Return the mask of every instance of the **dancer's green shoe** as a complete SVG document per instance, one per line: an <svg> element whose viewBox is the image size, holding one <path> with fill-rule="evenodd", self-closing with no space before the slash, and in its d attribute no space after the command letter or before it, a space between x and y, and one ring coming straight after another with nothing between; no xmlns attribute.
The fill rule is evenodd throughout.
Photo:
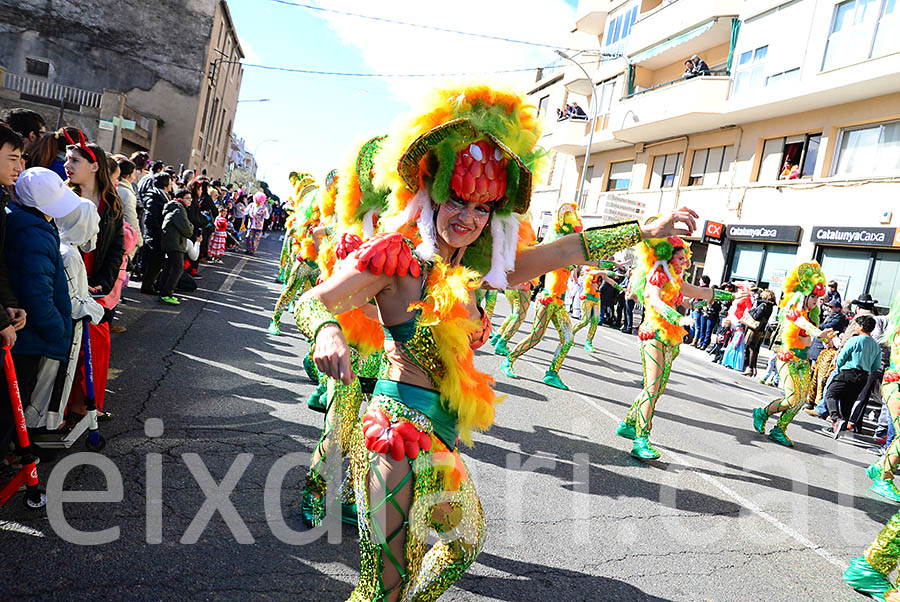
<svg viewBox="0 0 900 602"><path fill-rule="evenodd" d="M562 382L557 372L548 369L541 381L546 384L555 388L563 390L569 390L569 387Z"/></svg>
<svg viewBox="0 0 900 602"><path fill-rule="evenodd" d="M852 558L850 563L850 567L844 572L843 577L844 581L851 587L858 592L872 598L883 602L885 594L895 588L885 575L874 569L868 561L863 557Z"/></svg>
<svg viewBox="0 0 900 602"><path fill-rule="evenodd" d="M880 461L872 464L866 469L866 473L873 482L870 490L879 495L892 501L900 502L900 491L893 482L893 478L889 479L883 479Z"/></svg>
<svg viewBox="0 0 900 602"><path fill-rule="evenodd" d="M764 409L760 408L755 408L753 411L753 422L755 430L761 434L765 434L765 424L769 416Z"/></svg>
<svg viewBox="0 0 900 602"><path fill-rule="evenodd" d="M281 269L279 273L275 280L275 282L280 283L284 283L285 281L285 270Z"/></svg>
<svg viewBox="0 0 900 602"><path fill-rule="evenodd" d="M509 355L510 351L505 340L501 338L494 347L494 350L496 354L504 357Z"/></svg>
<svg viewBox="0 0 900 602"><path fill-rule="evenodd" d="M594 351L595 353L595 349L592 344L591 341L587 341L584 346L585 351L593 353Z"/></svg>
<svg viewBox="0 0 900 602"><path fill-rule="evenodd" d="M309 409L317 412L324 413L326 412L325 398L327 394L327 383L321 382L307 400L307 405Z"/></svg>
<svg viewBox="0 0 900 602"><path fill-rule="evenodd" d="M500 333L494 333L489 339L488 343L492 346L496 346L497 343L501 336Z"/></svg>
<svg viewBox="0 0 900 602"><path fill-rule="evenodd" d="M501 370L503 374L510 378L514 379L518 378L513 371L512 363L507 357L501 364Z"/></svg>
<svg viewBox="0 0 900 602"><path fill-rule="evenodd" d="M322 523L325 512L324 504L325 494L325 483L321 476L315 473L311 473L307 475L305 486L302 493L301 506L301 517L305 525L309 527L314 527L318 526Z"/></svg>
<svg viewBox="0 0 900 602"><path fill-rule="evenodd" d="M308 355L303 356L303 366L306 373L308 377L313 383L318 384L318 373L314 363Z"/></svg>
<svg viewBox="0 0 900 602"><path fill-rule="evenodd" d="M357 507L355 503L342 503L341 507L342 517L341 519L343 523L356 527L358 527L358 520Z"/></svg>
<svg viewBox="0 0 900 602"><path fill-rule="evenodd" d="M280 335L281 333L279 325L273 319L270 323L267 329L267 332L272 335Z"/></svg>
<svg viewBox="0 0 900 602"><path fill-rule="evenodd" d="M875 481L880 479L881 475L880 460L873 463L867 467L866 472L867 476L872 480Z"/></svg>
<svg viewBox="0 0 900 602"><path fill-rule="evenodd" d="M782 445L789 447L793 447L793 442L786 434L782 428L778 426L774 426L771 430L768 435L770 439L777 442Z"/></svg>
<svg viewBox="0 0 900 602"><path fill-rule="evenodd" d="M616 434L621 437L633 440L636 438L636 431L634 426L629 424L625 422L619 422L616 430Z"/></svg>
<svg viewBox="0 0 900 602"><path fill-rule="evenodd" d="M659 452L652 447L647 436L641 436L634 439L633 447L631 451L631 455L636 458L643 459L656 459L660 457Z"/></svg>

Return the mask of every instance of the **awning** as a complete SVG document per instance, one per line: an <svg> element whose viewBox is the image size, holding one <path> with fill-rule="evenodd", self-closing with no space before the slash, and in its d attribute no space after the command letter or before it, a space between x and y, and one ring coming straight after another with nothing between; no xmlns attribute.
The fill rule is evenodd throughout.
<svg viewBox="0 0 900 602"><path fill-rule="evenodd" d="M633 64L640 63L656 56L664 52L687 42L701 35L713 27L717 23L717 18L714 18L701 25L663 41L656 45L635 55L629 57L629 62Z"/></svg>

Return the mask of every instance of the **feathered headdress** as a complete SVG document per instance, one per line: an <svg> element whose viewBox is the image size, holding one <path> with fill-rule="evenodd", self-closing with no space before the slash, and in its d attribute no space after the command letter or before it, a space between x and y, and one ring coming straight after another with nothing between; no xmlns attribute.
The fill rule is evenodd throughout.
<svg viewBox="0 0 900 602"><path fill-rule="evenodd" d="M644 290L650 277L660 269L671 283L677 275L673 275L669 267L669 263L676 249L683 248L687 262L685 268L690 267L691 255L690 244L677 236L671 236L667 238L660 238L646 239L636 246L636 253L637 261L631 277L633 282L632 290L639 299L643 299ZM645 221L649 223L659 218L659 216L654 216Z"/></svg>
<svg viewBox="0 0 900 602"><path fill-rule="evenodd" d="M342 183L336 199L337 228L338 232L345 232L357 235L364 239L373 236L378 217L387 210L387 197L390 191L385 188L376 188L373 181L375 158L387 136L383 135L371 138L362 144L351 154L340 172L339 177Z"/></svg>
<svg viewBox="0 0 900 602"><path fill-rule="evenodd" d="M506 273L514 268L519 229L519 217L527 212L532 190L532 172L546 153L536 145L540 134L536 107L527 103L522 93L496 89L483 84L438 89L429 98L426 110L400 123L376 158L375 188L389 189L387 218L382 221L382 230L400 232L416 241L419 258L432 261L436 250L436 236L434 224L434 204L442 204L454 194L461 199L492 203L493 210L490 224L476 241L466 249L461 263L479 274L492 287L502 289L507 287Z"/></svg>
<svg viewBox="0 0 900 602"><path fill-rule="evenodd" d="M819 263L815 261L810 261L799 264L789 273L784 282L783 293L780 305L781 313L796 307L803 308L805 298L811 295L819 297L824 296L826 291L825 286L827 281ZM808 312L810 321L817 325L819 318L819 309L818 305Z"/></svg>

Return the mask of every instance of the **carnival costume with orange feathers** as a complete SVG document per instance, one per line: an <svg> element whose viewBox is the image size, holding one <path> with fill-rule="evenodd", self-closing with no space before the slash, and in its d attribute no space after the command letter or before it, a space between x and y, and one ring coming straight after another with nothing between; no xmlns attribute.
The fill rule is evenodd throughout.
<svg viewBox="0 0 900 602"><path fill-rule="evenodd" d="M806 401L811 381L811 368L807 353L814 337L826 340L832 336L831 331L823 331L818 328L820 312L818 301L825 293L826 278L816 261L802 263L793 269L785 280L779 315L782 338L782 345L776 355L776 364L784 396L763 407L753 409L754 428L761 434L765 434L765 423L770 416L781 412L781 416L768 435L770 439L791 448L793 443L786 433L787 427Z"/></svg>
<svg viewBox="0 0 900 602"><path fill-rule="evenodd" d="M611 278L616 273L608 269L614 267L613 262L605 262L603 266L587 268L584 278L583 289L581 296L582 304L582 319L573 329L573 336L590 324L584 349L589 352L594 352L593 342L598 326L602 320L599 287L603 281L618 291L622 290L621 285Z"/></svg>
<svg viewBox="0 0 900 602"><path fill-rule="evenodd" d="M675 308L683 305L685 296L708 300L730 301L736 297L725 290L697 287L683 281L684 272L690 265L690 246L677 235L661 239L647 239L636 248L637 263L632 276L634 293L643 305L645 314L638 332L641 348L643 372L643 387L627 412L624 422L619 423L616 434L634 440L631 455L640 459L656 459L660 455L649 441L656 404L664 392L682 341L686 334L684 326L692 324L692 320L681 315Z"/></svg>
<svg viewBox="0 0 900 602"><path fill-rule="evenodd" d="M316 344L315 361L329 375L349 383L352 377L342 322L335 316L375 300L385 337L387 364L364 416L353 435L351 457L360 532L360 579L350 601L429 601L437 599L474 562L485 536L485 518L473 484L457 446L460 439L471 445L473 431L488 429L494 420L493 377L475 370L473 349L484 343L491 332L475 306L475 291L483 285L500 291L559 266L553 262L582 263L608 256L641 240L641 228L634 222L603 228L552 244L520 250L521 220L530 202L533 169L544 155L536 145L539 135L536 107L526 104L523 95L480 85L436 90L425 111L398 124L375 159L374 188L388 190L388 210L379 217L378 234L366 241L326 280L302 296L297 312L299 327Z"/></svg>
<svg viewBox="0 0 900 602"><path fill-rule="evenodd" d="M571 267L565 267L546 274L544 289L539 296L531 334L511 351L501 365L501 370L508 378L517 378L513 370L513 365L516 360L537 345L542 339L550 323L556 328L560 341L549 367L542 380L546 384L564 390L569 390L559 376L559 371L574 341L571 322L565 307L564 299ZM582 224L575 205L571 203L564 203L558 209L554 223L546 242L550 243L563 236L582 231Z"/></svg>

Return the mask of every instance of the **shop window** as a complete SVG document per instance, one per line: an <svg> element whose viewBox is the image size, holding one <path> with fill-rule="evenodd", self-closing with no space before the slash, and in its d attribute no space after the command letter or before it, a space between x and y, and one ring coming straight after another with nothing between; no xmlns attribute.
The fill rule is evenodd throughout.
<svg viewBox="0 0 900 602"><path fill-rule="evenodd" d="M650 189L670 188L674 186L677 175L678 168L681 162L682 153L674 153L654 157L650 182Z"/></svg>
<svg viewBox="0 0 900 602"><path fill-rule="evenodd" d="M766 140L764 145L758 180L762 181L779 180L789 180L813 176L821 139L821 133L813 133Z"/></svg>
<svg viewBox="0 0 900 602"><path fill-rule="evenodd" d="M876 125L842 130L839 137L837 158L832 175L877 175L894 173L900 171L900 120Z"/></svg>
<svg viewBox="0 0 900 602"><path fill-rule="evenodd" d="M549 103L549 95L546 95L539 100L538 107L538 116L545 116Z"/></svg>
<svg viewBox="0 0 900 602"><path fill-rule="evenodd" d="M734 145L694 150L688 186L715 186L724 184L727 180L727 176L734 158Z"/></svg>
<svg viewBox="0 0 900 602"><path fill-rule="evenodd" d="M847 0L836 5L822 66L822 70L829 70L895 52L900 50L900 11L897 0Z"/></svg>
<svg viewBox="0 0 900 602"><path fill-rule="evenodd" d="M729 277L733 281L745 280L756 283L762 288L771 288L776 291L780 290L780 284L797 263L797 245L772 244L745 242L739 242L735 244Z"/></svg>
<svg viewBox="0 0 900 602"><path fill-rule="evenodd" d="M759 270L762 263L765 250L765 245L760 243L737 243L735 247L730 276L730 280L747 280L755 282L759 275Z"/></svg>
<svg viewBox="0 0 900 602"><path fill-rule="evenodd" d="M870 263L872 258L872 252L868 250L859 250L839 248L823 248L821 258L822 271L831 279L839 282L839 291L844 299L855 299L866 290L866 286Z"/></svg>
<svg viewBox="0 0 900 602"><path fill-rule="evenodd" d="M878 301L880 306L889 307L896 291L900 290L900 253L887 251L888 252L876 252L869 294Z"/></svg>
<svg viewBox="0 0 900 602"><path fill-rule="evenodd" d="M735 70L734 81L732 88L732 94L736 95L743 91L759 88L765 84L764 74L765 59L767 55L768 46L763 46L753 50L749 50L741 53L738 59L738 64Z"/></svg>
<svg viewBox="0 0 900 602"><path fill-rule="evenodd" d="M610 164L610 173L606 189L607 191L628 190L630 186L632 167L633 169L633 161L624 161Z"/></svg>

